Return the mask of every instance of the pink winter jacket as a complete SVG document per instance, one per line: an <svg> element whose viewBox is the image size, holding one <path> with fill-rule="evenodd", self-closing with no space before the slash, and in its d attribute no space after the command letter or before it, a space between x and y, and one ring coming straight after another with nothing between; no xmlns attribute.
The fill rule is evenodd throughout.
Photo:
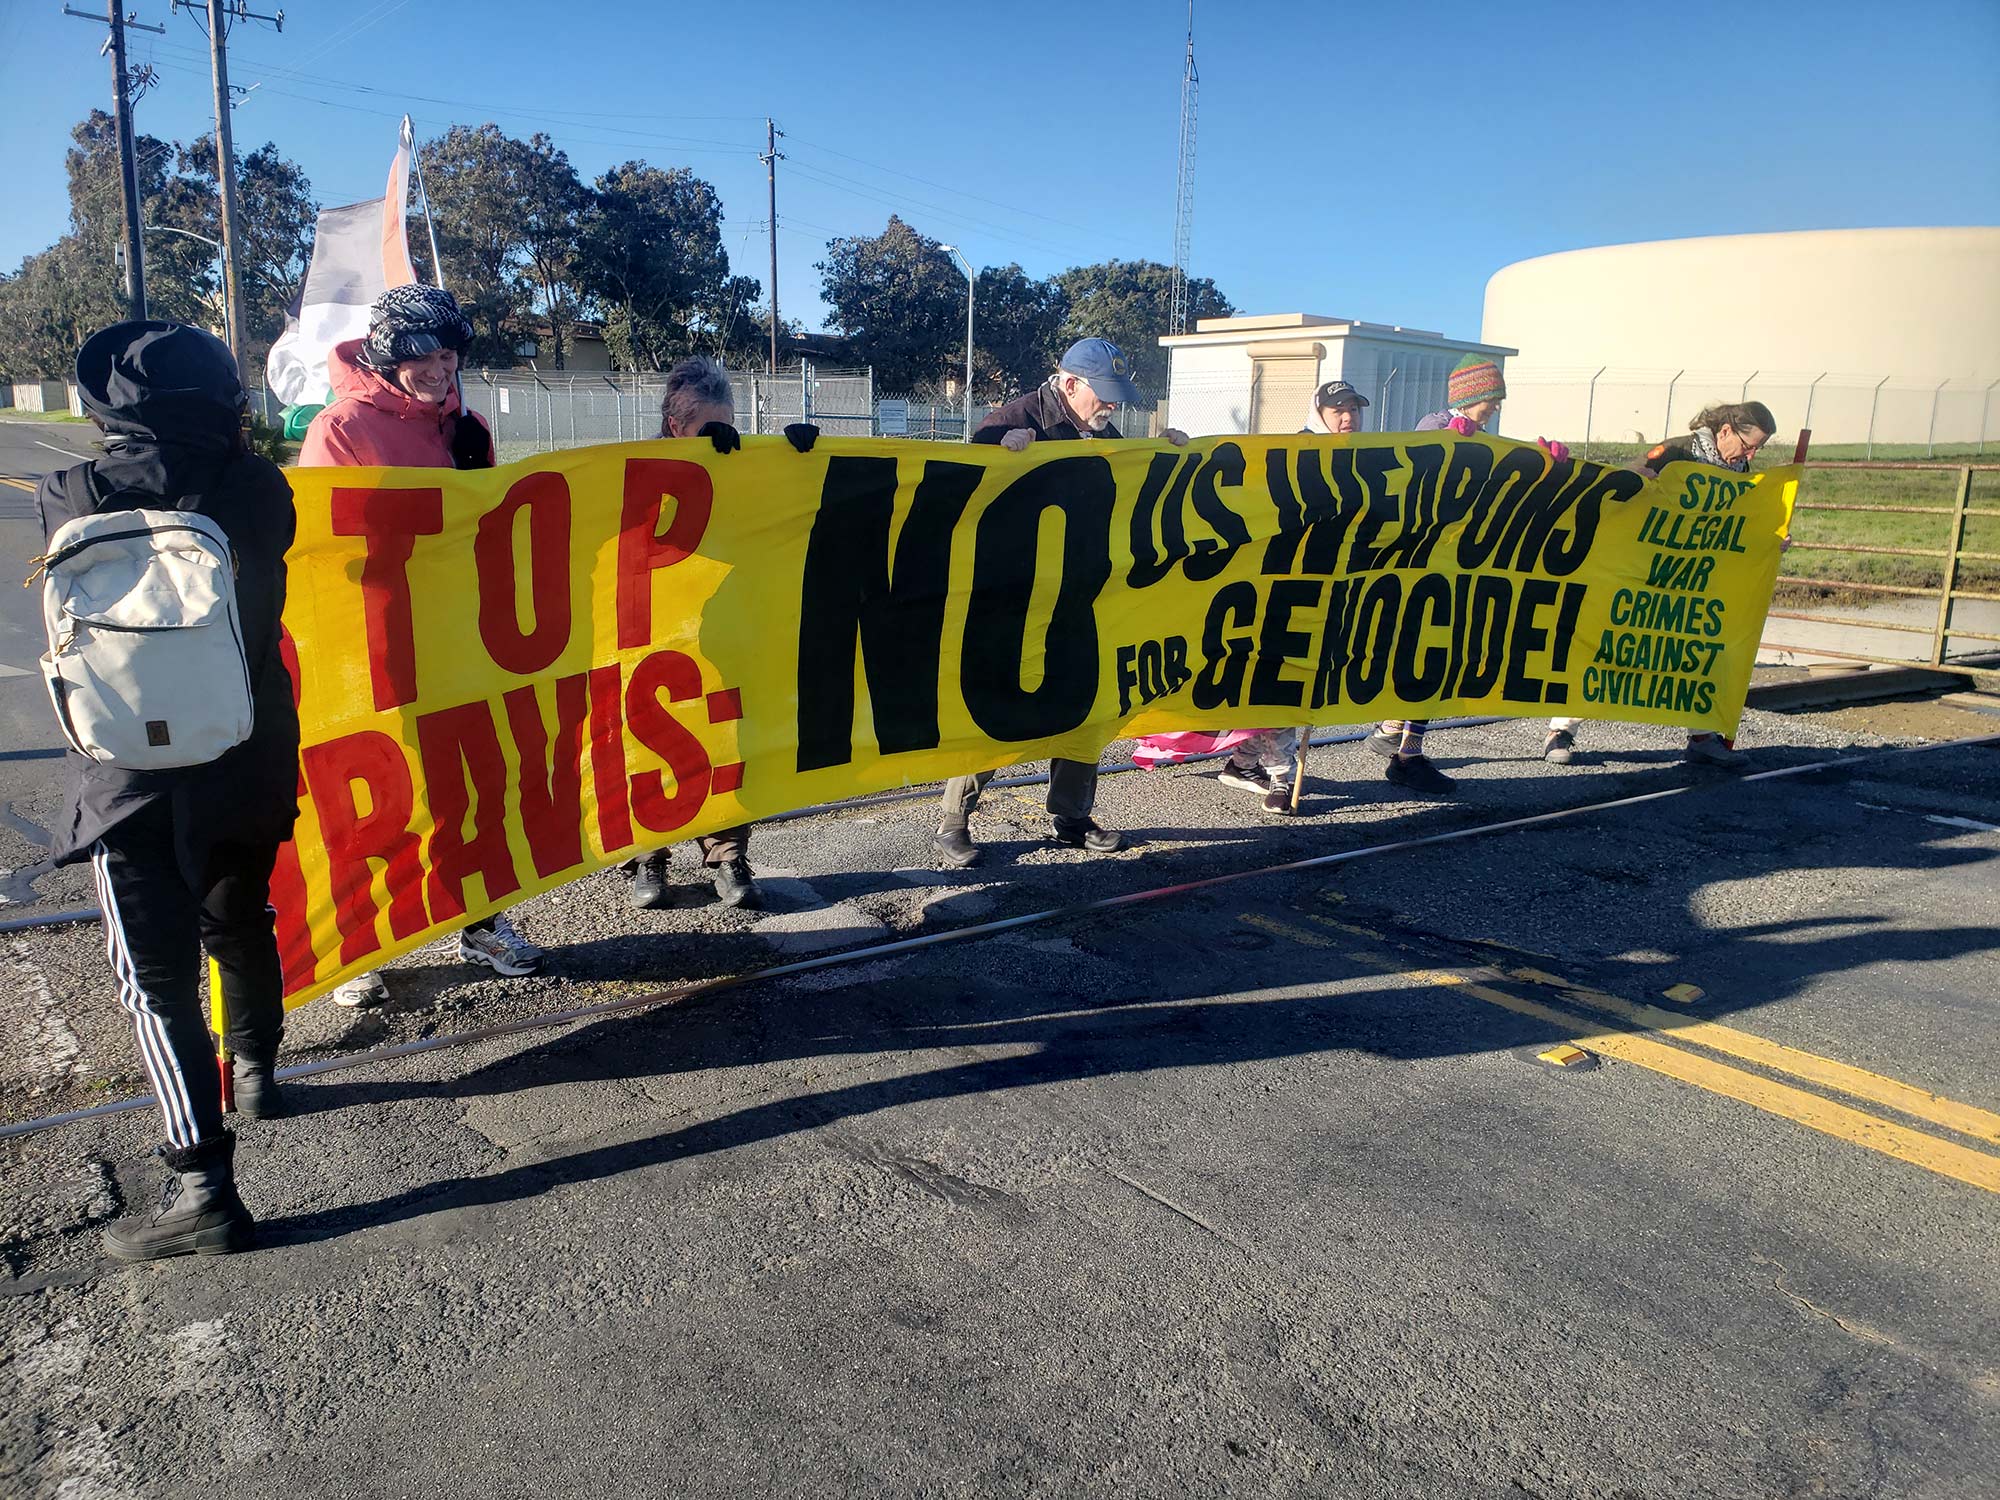
<svg viewBox="0 0 2000 1500"><path fill-rule="evenodd" d="M417 401L383 376L358 363L361 339L336 344L327 361L336 399L311 421L297 461L300 466L454 467L450 437L459 403L455 392L441 408ZM485 424L475 412L463 417L485 431ZM493 460L490 433L485 437L489 463Z"/></svg>

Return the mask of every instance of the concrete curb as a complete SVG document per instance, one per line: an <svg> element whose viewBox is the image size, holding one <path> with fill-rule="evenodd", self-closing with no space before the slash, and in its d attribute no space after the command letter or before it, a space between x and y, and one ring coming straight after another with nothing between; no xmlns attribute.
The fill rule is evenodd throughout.
<svg viewBox="0 0 2000 1500"><path fill-rule="evenodd" d="M1923 666L1875 667L1857 671L1815 675L1776 682L1753 683L1746 697L1747 706L1769 711L1845 705L1922 693L1940 693L1992 685L2000 674L1984 661L1957 670Z"/></svg>

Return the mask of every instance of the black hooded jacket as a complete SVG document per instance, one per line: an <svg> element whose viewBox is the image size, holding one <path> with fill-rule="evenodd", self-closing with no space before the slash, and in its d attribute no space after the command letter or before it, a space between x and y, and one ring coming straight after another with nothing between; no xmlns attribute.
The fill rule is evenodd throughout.
<svg viewBox="0 0 2000 1500"><path fill-rule="evenodd" d="M36 496L46 537L80 514L131 509L187 510L212 518L228 537L236 560L236 595L253 686L254 728L249 739L209 764L166 771L120 771L71 751L69 797L53 833L52 861L61 864L83 859L101 837L139 809L161 798L171 798L180 864L191 881L200 882L212 845L227 842L278 844L289 838L297 813L299 724L290 674L280 658L280 624L286 596L285 555L294 537L295 515L289 485L279 468L244 448L240 425L244 396L233 359L219 340L194 328L148 321L116 324L93 336L78 354L77 377L84 406L105 432L106 457L43 478Z"/></svg>

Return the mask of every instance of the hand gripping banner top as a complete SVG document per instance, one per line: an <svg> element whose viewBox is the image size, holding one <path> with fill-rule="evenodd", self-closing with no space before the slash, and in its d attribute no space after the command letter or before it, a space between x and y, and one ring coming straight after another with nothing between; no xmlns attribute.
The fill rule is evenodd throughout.
<svg viewBox="0 0 2000 1500"><path fill-rule="evenodd" d="M1797 485L1794 468L1744 475L1679 463L1654 478L1487 437L1391 435L1207 438L1182 449L1135 440L1037 444L1026 450L889 440L824 440L802 455L781 438L748 438L729 455L696 438L569 450L483 471L304 469L291 472L299 516L285 625L295 647L303 733L301 820L273 881L291 1004L475 919L657 846L803 806L1053 755L1088 761L1121 735L1461 714L1566 715L1733 731L1740 715Z"/></svg>

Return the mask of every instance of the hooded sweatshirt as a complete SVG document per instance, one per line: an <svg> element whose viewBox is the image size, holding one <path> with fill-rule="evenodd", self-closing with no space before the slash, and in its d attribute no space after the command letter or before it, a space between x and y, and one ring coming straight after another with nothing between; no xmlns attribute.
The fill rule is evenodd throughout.
<svg viewBox="0 0 2000 1500"><path fill-rule="evenodd" d="M477 413L460 414L458 391L451 391L442 407L415 399L382 374L361 364L358 357L363 341L358 339L336 344L327 363L336 400L313 419L302 445L299 466L365 466L455 468L452 440L459 422L471 423L478 429L485 467L494 463L492 440Z"/></svg>
<svg viewBox="0 0 2000 1500"><path fill-rule="evenodd" d="M289 485L280 469L244 448L240 426L243 396L234 362L221 342L197 330L161 322L128 322L95 334L78 354L77 372L80 398L105 433L106 457L44 477L36 497L46 537L77 516L128 509L189 510L213 519L228 538L236 561L236 596L253 691L254 728L249 738L208 764L162 771L120 770L71 751L66 805L53 824L52 863L82 860L98 840L145 806L166 798L173 808L177 855L190 882L201 881L209 848L220 842L279 844L289 837L296 817L299 729L292 679L281 658L280 624L286 596L286 554L294 535L295 517Z"/></svg>

